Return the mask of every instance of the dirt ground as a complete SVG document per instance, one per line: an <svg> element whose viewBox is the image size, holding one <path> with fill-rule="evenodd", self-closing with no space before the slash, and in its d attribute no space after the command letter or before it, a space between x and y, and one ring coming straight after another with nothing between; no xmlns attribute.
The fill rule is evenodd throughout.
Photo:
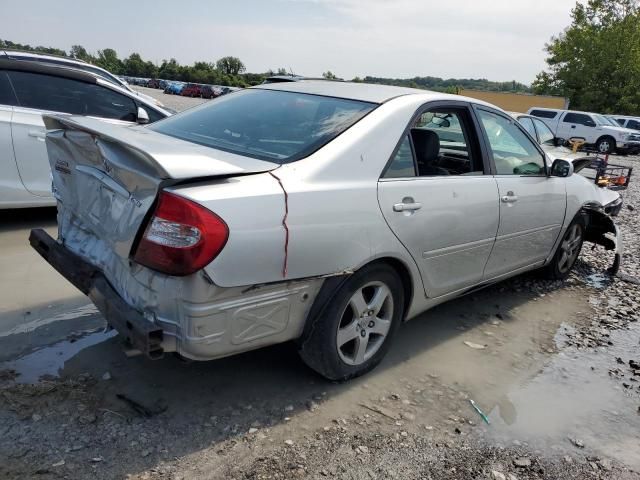
<svg viewBox="0 0 640 480"><path fill-rule="evenodd" d="M435 308L402 326L383 365L367 376L344 384L328 383L309 370L299 361L294 345L285 344L214 362L188 364L172 356L156 361L125 357L113 332L103 332L104 322L91 305L31 251L26 240L29 229L39 225L55 230L55 210L3 213L0 231L0 361L0 478L193 479L333 478L348 479L640 479L640 352L640 294L639 235L640 183L632 181L618 223L624 230L626 252L620 279L605 274L613 256L607 252L585 248L574 274L565 282L548 282L531 273ZM616 161L640 166L640 157L616 157ZM486 416L486 422L470 403L471 399ZM172 102L194 101L171 96Z"/></svg>

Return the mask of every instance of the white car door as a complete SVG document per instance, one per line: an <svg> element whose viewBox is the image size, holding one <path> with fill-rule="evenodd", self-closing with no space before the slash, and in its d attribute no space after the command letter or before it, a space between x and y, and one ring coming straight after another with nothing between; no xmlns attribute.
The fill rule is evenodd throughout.
<svg viewBox="0 0 640 480"><path fill-rule="evenodd" d="M436 107L431 106L409 127L378 184L378 199L381 210L389 226L410 253L420 270L427 295L431 298L481 283L485 266L495 240L499 217L497 184L484 164L470 108L464 103L447 102Z"/></svg>
<svg viewBox="0 0 640 480"><path fill-rule="evenodd" d="M476 111L484 132L488 153L492 161L500 198L500 220L496 241L485 270L485 278L490 279L544 262L551 251L563 225L566 208L566 192L565 179L547 176L547 167L544 154L526 134L518 123L500 112L484 107L478 107Z"/></svg>
<svg viewBox="0 0 640 480"><path fill-rule="evenodd" d="M557 137L567 139L576 138L583 138L588 143L594 143L596 140L597 133L595 129L596 124L590 116L585 114L573 112L566 112L561 118L559 123Z"/></svg>
<svg viewBox="0 0 640 480"><path fill-rule="evenodd" d="M8 75L18 98L19 106L14 108L11 130L15 158L24 187L34 195L46 197L51 196L51 181L50 170L45 143L45 130L41 113L61 113L87 115L124 122L129 124L137 119L137 107L135 102L128 97L100 85L73 79L24 71L7 71Z"/></svg>

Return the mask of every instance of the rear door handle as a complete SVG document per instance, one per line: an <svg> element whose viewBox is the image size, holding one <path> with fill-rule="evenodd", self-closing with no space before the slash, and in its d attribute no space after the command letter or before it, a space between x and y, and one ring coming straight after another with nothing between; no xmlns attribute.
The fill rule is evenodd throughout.
<svg viewBox="0 0 640 480"><path fill-rule="evenodd" d="M40 140L44 140L46 137L46 132L41 131L37 130L29 130L28 132L28 136L33 137Z"/></svg>
<svg viewBox="0 0 640 480"><path fill-rule="evenodd" d="M415 202L411 203L398 203L393 205L393 211L397 212L414 211L418 210L422 207L421 203Z"/></svg>
<svg viewBox="0 0 640 480"><path fill-rule="evenodd" d="M514 194L513 190L506 193L508 194L501 197L501 201L505 203L512 203L517 202L518 198L518 196Z"/></svg>

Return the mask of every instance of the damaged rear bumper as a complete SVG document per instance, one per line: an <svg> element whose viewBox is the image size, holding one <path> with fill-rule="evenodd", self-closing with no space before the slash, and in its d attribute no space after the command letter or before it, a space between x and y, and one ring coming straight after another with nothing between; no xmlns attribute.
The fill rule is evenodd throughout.
<svg viewBox="0 0 640 480"><path fill-rule="evenodd" d="M118 332L133 349L138 351L153 359L162 358L164 351L162 346L163 338L163 330L148 320L138 311L127 304L113 288L101 271L58 243L42 229L33 229L29 238L31 246L54 268L79 290L88 296L108 321L109 325L115 328Z"/></svg>

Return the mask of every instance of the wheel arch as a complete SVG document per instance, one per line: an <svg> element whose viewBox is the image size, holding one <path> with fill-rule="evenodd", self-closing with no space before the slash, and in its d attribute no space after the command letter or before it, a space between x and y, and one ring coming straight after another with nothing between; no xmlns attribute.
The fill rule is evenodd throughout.
<svg viewBox="0 0 640 480"><path fill-rule="evenodd" d="M307 315L302 335L301 335L298 342L304 342L312 330L317 319L322 315L326 308L346 281L355 272L350 272L326 278L311 307ZM404 295L404 301L403 322L413 301L414 289L413 278L409 267L401 260L397 258L389 256L374 259L361 265L356 271L377 264L385 264L391 267L398 275L402 284Z"/></svg>

